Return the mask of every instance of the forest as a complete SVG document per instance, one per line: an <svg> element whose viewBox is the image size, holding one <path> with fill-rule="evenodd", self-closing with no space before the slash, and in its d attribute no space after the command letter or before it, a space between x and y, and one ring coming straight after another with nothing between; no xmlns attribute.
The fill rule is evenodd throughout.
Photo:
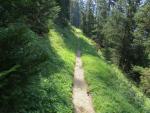
<svg viewBox="0 0 150 113"><path fill-rule="evenodd" d="M150 113L150 0L0 0L0 113ZM85 83L85 91L87 99L82 96L77 105L74 101L76 98L74 91L74 87L76 87L76 82L78 87L82 89L82 85ZM77 109L81 102L82 98L91 103L79 106L79 112ZM79 77L83 76L83 81L76 81L76 73ZM88 105L92 107L93 111L88 110L84 107ZM77 66L77 72L75 71Z"/></svg>
<svg viewBox="0 0 150 113"><path fill-rule="evenodd" d="M141 0L97 0L87 0L87 2L82 1L76 3L82 8L79 8L81 13L79 22L81 26L80 25L81 28L85 34L96 42L98 46L104 54L105 58L112 63L114 63L126 73L128 77L132 79L135 83L142 88L144 93L148 95L149 95L150 91L150 80L149 76L150 68L149 70L150 60L150 28L149 24L150 20L150 7L149 0L145 1ZM78 7L75 8L78 10Z"/></svg>

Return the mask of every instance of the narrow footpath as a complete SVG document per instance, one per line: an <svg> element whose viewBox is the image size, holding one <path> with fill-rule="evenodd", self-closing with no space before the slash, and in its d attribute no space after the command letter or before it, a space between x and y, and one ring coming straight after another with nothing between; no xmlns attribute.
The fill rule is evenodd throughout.
<svg viewBox="0 0 150 113"><path fill-rule="evenodd" d="M92 105L92 99L88 93L87 89L87 85L84 79L84 71L82 66L82 62L80 56L81 56L81 52L79 49L77 52L76 63L74 75L74 79L73 94L73 101L75 113L95 113L95 112Z"/></svg>

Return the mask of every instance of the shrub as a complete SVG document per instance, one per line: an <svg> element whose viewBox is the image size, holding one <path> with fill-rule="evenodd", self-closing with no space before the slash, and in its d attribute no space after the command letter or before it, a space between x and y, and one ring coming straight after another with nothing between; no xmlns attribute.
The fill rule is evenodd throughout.
<svg viewBox="0 0 150 113"><path fill-rule="evenodd" d="M41 47L39 38L38 40L37 37L37 35L33 32L26 26L24 24L18 23L17 24L13 24L6 28L4 28L0 29L0 67L0 72L4 72L8 70L12 70L10 69L17 66L19 66L19 69L13 70L13 73L7 73L7 74L7 78L9 78L8 76L16 74L21 77L20 78L28 75L31 71L32 69L32 73L35 71L37 71L38 65L39 64L47 60L49 57L48 53ZM4 84L7 83L6 81L1 78L5 78L6 77L1 77L0 79Z"/></svg>
<svg viewBox="0 0 150 113"><path fill-rule="evenodd" d="M133 73L134 72L140 75L140 86L145 94L149 97L150 97L150 68L145 68L137 66L136 65L133 69Z"/></svg>

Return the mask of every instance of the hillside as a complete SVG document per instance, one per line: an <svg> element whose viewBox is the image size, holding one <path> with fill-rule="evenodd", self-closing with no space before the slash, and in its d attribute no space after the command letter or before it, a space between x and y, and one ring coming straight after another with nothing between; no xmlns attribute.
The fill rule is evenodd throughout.
<svg viewBox="0 0 150 113"><path fill-rule="evenodd" d="M91 94L93 98L93 102L96 113L149 113L150 109L150 100L144 96L134 84L129 81L121 71L115 65L108 63L107 62L100 51L97 53L95 45L95 43L83 35L82 32L77 30L76 33L79 38L79 43L82 53L83 66L84 68L85 76L89 86L89 91Z"/></svg>
<svg viewBox="0 0 150 113"><path fill-rule="evenodd" d="M1 89L0 96L0 102L1 106L0 109L0 113L71 113L73 108L71 97L72 97L72 80L74 68L75 59L75 55L77 42L77 37L75 37L73 31L68 28L62 28L54 25L53 29L50 30L49 34L42 38L36 35L31 31L29 29L21 34L19 38L23 38L21 36L26 40L28 36L28 41L24 44L25 48L24 46L20 51L20 46L15 47L15 54L11 53L14 57L9 61L19 64L20 59L22 61L19 68L16 69L7 73L0 78L1 82L0 89ZM22 49L25 53L20 53ZM7 80L9 84L6 84L6 80ZM24 77L21 79L22 75ZM16 50L18 51L16 54Z"/></svg>
<svg viewBox="0 0 150 113"><path fill-rule="evenodd" d="M33 41L32 40L27 43L36 42L37 48L38 46L37 52L42 52L43 56L38 59L39 63L33 64L35 63L30 62L30 68L24 69L24 70L31 75L25 79L20 82L12 82L9 84L1 86L2 90L9 87L8 92L2 92L0 102L1 104L0 113L19 113L17 112L26 113L73 113L72 94L73 74L75 63L75 57L78 45L81 50L84 70L86 79L88 83L89 87L89 93L92 95L94 108L97 113L149 113L150 109L150 100L143 96L141 92L131 83L127 80L123 74L115 65L109 64L104 59L100 51L98 53L96 52L95 43L83 35L83 33L78 29L72 27L64 28L59 27L61 26L54 25L54 27L50 30L49 34L45 38ZM16 72L10 73L12 77L25 67L21 66ZM29 47L30 52L32 49L32 56L38 56L34 49ZM30 60L32 61L30 57L26 57L26 61ZM37 36L33 34L33 39L36 38ZM44 60L40 59L44 56ZM35 70L33 65L37 68ZM33 70L27 70L31 68ZM22 71L20 74L24 74Z"/></svg>
<svg viewBox="0 0 150 113"><path fill-rule="evenodd" d="M0 113L150 113L150 11L150 0L0 0L0 75Z"/></svg>

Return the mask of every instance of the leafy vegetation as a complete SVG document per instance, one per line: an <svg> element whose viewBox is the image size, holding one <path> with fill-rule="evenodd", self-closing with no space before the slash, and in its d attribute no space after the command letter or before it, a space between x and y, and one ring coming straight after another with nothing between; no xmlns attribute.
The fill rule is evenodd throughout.
<svg viewBox="0 0 150 113"><path fill-rule="evenodd" d="M14 0L0 0L0 11L1 15L0 20L0 91L0 105L1 103L0 112L3 113L19 113L17 112L26 113L47 113L64 112L64 113L72 111L71 96L72 77L74 62L74 52L72 48L76 46L73 42L69 49L65 50L63 47L68 42L61 41L65 39L62 34L68 37L68 41L74 41L70 38L71 30L69 34L67 30L62 30L54 25L53 22L55 20L59 17L60 9L62 4L58 4L58 1L54 0L38 0L34 1L30 0L20 0L22 1ZM64 51L69 59L64 58L60 52ZM62 51L57 51L55 46L59 46L63 48ZM56 44L56 43L60 37L61 39L58 44ZM56 31L52 30L53 27ZM65 19L65 15L62 17Z"/></svg>
<svg viewBox="0 0 150 113"><path fill-rule="evenodd" d="M82 58L84 65L86 79L89 85L89 92L92 94L93 102L96 112L109 113L149 113L150 109L150 100L146 97L150 97L150 38L150 0L141 1L143 0L76 0L78 1L70 0L0 0L0 71L0 113L73 113L72 96L72 82L75 60L75 55L77 47L79 46L82 52ZM80 27L83 32L71 26L70 23L76 27ZM89 36L91 40L84 36L85 35ZM136 83L137 87L133 84L133 80ZM92 38L95 42L91 42Z"/></svg>
<svg viewBox="0 0 150 113"><path fill-rule="evenodd" d="M80 25L79 25L85 35L86 35L92 39L97 43L97 48L101 49L104 55L105 59L109 61L113 64L117 65L125 72L127 77L137 83L138 86L141 87L141 84L139 84L143 81L140 77L139 79L139 74L135 73L134 72L133 67L136 66L140 66L144 68L148 68L149 70L150 64L150 40L150 29L149 31L150 25L149 27L150 20L149 13L150 5L150 1L148 0L142 1L144 0L81 0L79 1L75 1L80 5L74 6L77 7L73 9L75 9L77 13L73 13L79 18L75 21L79 21ZM79 12L80 15L78 17Z"/></svg>
<svg viewBox="0 0 150 113"><path fill-rule="evenodd" d="M97 52L95 48L95 43L83 36L81 32L77 32L78 36L80 37L79 41L81 50L82 50L82 57L85 75L85 77L88 83L89 87L89 91L93 97L93 101L94 107L97 113L124 113L149 113L150 109L150 100L142 94L138 88L124 76L124 75L115 65L111 64L105 60L101 53L101 51Z"/></svg>
<svg viewBox="0 0 150 113"><path fill-rule="evenodd" d="M18 51L19 56L24 56L25 56L25 59L22 57L20 61L18 58L18 62L21 66L17 69L10 73L9 74L9 78L5 79L0 78L1 82L0 104L1 104L0 112L5 113L17 113L19 112L24 113L28 112L29 113L35 113L33 112L42 113L67 113L65 112L72 113L71 95L72 97L72 83L73 71L75 59L76 43L77 38L73 35L73 31L71 31L67 28L63 29L57 26L51 30L47 38L37 40L37 36L35 35L32 36L33 40L29 41L26 45L24 45L27 51L23 52L22 54ZM30 30L27 37L32 35ZM15 57L14 53L11 55ZM31 45L35 43L37 45ZM24 48L20 49L24 51ZM23 64L20 63L22 60ZM33 53L31 54L27 52Z"/></svg>
<svg viewBox="0 0 150 113"><path fill-rule="evenodd" d="M139 75L140 81L141 79L140 86L144 93L148 96L150 96L150 88L149 90L150 82L150 69L149 68L145 68L138 66L134 66L133 69L134 74Z"/></svg>
<svg viewBox="0 0 150 113"><path fill-rule="evenodd" d="M0 0L1 4L0 5L1 18L0 19L0 26L3 27L8 27L10 24L15 23L21 22L26 24L29 27L35 32L39 34L47 33L49 28L49 21L55 19L57 16L60 8L56 5L56 1L54 0L46 0L48 1L42 0L38 0L34 1L30 0L23 0L19 1L14 0L10 0L4 1L6 0Z"/></svg>

